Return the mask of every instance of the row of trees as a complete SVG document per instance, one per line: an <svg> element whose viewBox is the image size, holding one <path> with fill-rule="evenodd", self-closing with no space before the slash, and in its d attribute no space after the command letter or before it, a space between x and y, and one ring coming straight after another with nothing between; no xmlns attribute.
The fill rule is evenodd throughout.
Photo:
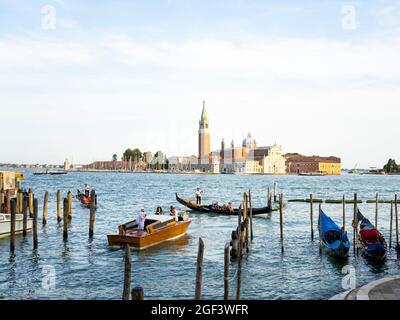
<svg viewBox="0 0 400 320"><path fill-rule="evenodd" d="M386 173L396 173L400 171L399 168L399 167L394 159L389 159L386 165L384 165L384 168L383 168Z"/></svg>
<svg viewBox="0 0 400 320"><path fill-rule="evenodd" d="M129 149L126 149L121 158L122 161L127 161L138 162L142 160L149 163L153 161L153 162L162 163L167 161L167 159L164 159L164 156L160 151L155 154L153 159L145 159L144 157L144 153L142 153L140 149L136 148L132 149L128 148ZM118 161L118 157L117 154L113 154L112 159L112 161Z"/></svg>

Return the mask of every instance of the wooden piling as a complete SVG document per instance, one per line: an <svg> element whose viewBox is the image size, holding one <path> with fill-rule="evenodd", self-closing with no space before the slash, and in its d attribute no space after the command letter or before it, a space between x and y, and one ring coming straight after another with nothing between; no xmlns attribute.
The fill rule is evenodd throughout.
<svg viewBox="0 0 400 320"><path fill-rule="evenodd" d="M375 227L378 228L378 208L379 198L378 200L379 196L377 192L376 194L376 201L375 216Z"/></svg>
<svg viewBox="0 0 400 320"><path fill-rule="evenodd" d="M249 233L248 216L247 217L248 209L248 200L247 193L244 193L243 202L243 209L244 215L243 215L244 231L244 240L246 249L248 252L249 244Z"/></svg>
<svg viewBox="0 0 400 320"><path fill-rule="evenodd" d="M139 301L144 300L144 291L142 287L138 286L133 289L132 290L132 300L134 300Z"/></svg>
<svg viewBox="0 0 400 320"><path fill-rule="evenodd" d="M5 207L5 193L3 187L0 191L0 213L5 212L4 205Z"/></svg>
<svg viewBox="0 0 400 320"><path fill-rule="evenodd" d="M69 190L67 195L68 205L68 220L71 220L72 218L72 201L73 197L72 196L72 192L70 191Z"/></svg>
<svg viewBox="0 0 400 320"><path fill-rule="evenodd" d="M96 195L94 190L92 190L91 192L91 196L90 213L89 230L89 237L93 237L94 233L95 214L95 199Z"/></svg>
<svg viewBox="0 0 400 320"><path fill-rule="evenodd" d="M238 260L237 279L236 298L236 300L240 300L241 292L241 278L242 268L243 250L243 237L239 237L239 250L238 255L239 253ZM239 228L240 230L242 226L239 226Z"/></svg>
<svg viewBox="0 0 400 320"><path fill-rule="evenodd" d="M277 193L276 192L277 184L275 181L274 186L274 201L276 204L277 200Z"/></svg>
<svg viewBox="0 0 400 320"><path fill-rule="evenodd" d="M357 193L355 193L354 196L354 204L353 223L353 238L354 254L355 256L358 252L358 243L357 245L358 239L357 241L358 235L358 214L357 197Z"/></svg>
<svg viewBox="0 0 400 320"><path fill-rule="evenodd" d="M17 196L18 202L18 208L17 212L19 213L23 213L23 193L21 189L19 189L18 192L18 198Z"/></svg>
<svg viewBox="0 0 400 320"><path fill-rule="evenodd" d="M130 299L130 295L131 275L131 252L129 244L125 244L125 260L124 277L124 281L123 294L122 299L124 300L128 300Z"/></svg>
<svg viewBox="0 0 400 320"><path fill-rule="evenodd" d="M252 199L251 192L249 189L249 210L250 226L251 240L252 242L254 237L253 224L253 212Z"/></svg>
<svg viewBox="0 0 400 320"><path fill-rule="evenodd" d="M395 198L395 215L396 233L396 249L398 252L399 255L399 231L398 214L398 197L396 193Z"/></svg>
<svg viewBox="0 0 400 320"><path fill-rule="evenodd" d="M311 234L311 240L314 241L314 237L313 220L313 196L314 195L310 194L310 218Z"/></svg>
<svg viewBox="0 0 400 320"><path fill-rule="evenodd" d="M59 224L62 220L62 216L61 201L61 192L59 189L57 192L57 221Z"/></svg>
<svg viewBox="0 0 400 320"><path fill-rule="evenodd" d="M224 253L224 300L229 300L229 266L230 260L229 256L230 252L230 244L229 242L225 244Z"/></svg>
<svg viewBox="0 0 400 320"><path fill-rule="evenodd" d="M196 282L195 287L195 300L199 300L201 299L202 281L203 263L204 253L204 243L201 237L199 240L198 254L197 257Z"/></svg>
<svg viewBox="0 0 400 320"><path fill-rule="evenodd" d="M318 218L319 216L318 221L319 221L318 225L319 237L319 252L321 255L322 251L322 230L321 221L322 209L322 205L320 202L319 207L319 213Z"/></svg>
<svg viewBox="0 0 400 320"><path fill-rule="evenodd" d="M32 189L29 189L28 193L29 197L29 213L30 217L33 217L34 207L33 194Z"/></svg>
<svg viewBox="0 0 400 320"><path fill-rule="evenodd" d="M64 198L63 205L63 239L65 242L68 238L68 199L66 198Z"/></svg>
<svg viewBox="0 0 400 320"><path fill-rule="evenodd" d="M11 212L11 195L8 193L7 192L6 199L6 207L7 205L6 213L10 214Z"/></svg>
<svg viewBox="0 0 400 320"><path fill-rule="evenodd" d="M47 223L47 219L48 203L49 194L46 190L44 198L43 211L43 225L44 227Z"/></svg>
<svg viewBox="0 0 400 320"><path fill-rule="evenodd" d="M345 195L343 195L343 200L342 204L343 208L343 213L342 222L343 228L342 226L343 231L345 231L345 227L346 215L346 204Z"/></svg>
<svg viewBox="0 0 400 320"><path fill-rule="evenodd" d="M392 246L392 241L393 225L393 213L394 203L392 199L391 203L390 218L390 229L389 233L390 231L389 240L389 247L391 250Z"/></svg>
<svg viewBox="0 0 400 320"><path fill-rule="evenodd" d="M22 209L23 217L23 236L25 237L27 235L27 231L28 213L28 199L27 197L23 197L23 211Z"/></svg>
<svg viewBox="0 0 400 320"><path fill-rule="evenodd" d="M16 199L12 199L10 205L11 208L9 209L11 210L10 215L10 252L14 253L15 249L15 242L16 222L16 214L17 206Z"/></svg>
<svg viewBox="0 0 400 320"><path fill-rule="evenodd" d="M33 240L33 249L37 249L38 247L38 236L37 232L38 232L37 226L38 222L38 203L37 199L34 199L33 202L33 218L32 222Z"/></svg>
<svg viewBox="0 0 400 320"><path fill-rule="evenodd" d="M280 235L281 249L282 255L284 252L284 238L283 221L283 193L281 193L280 196L280 231Z"/></svg>

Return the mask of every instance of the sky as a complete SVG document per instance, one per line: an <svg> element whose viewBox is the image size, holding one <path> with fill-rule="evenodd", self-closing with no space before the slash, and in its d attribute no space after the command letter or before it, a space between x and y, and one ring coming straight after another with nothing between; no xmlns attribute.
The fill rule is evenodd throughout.
<svg viewBox="0 0 400 320"><path fill-rule="evenodd" d="M321 1L212 0L86 1L72 0L0 0L0 163L47 163L60 164L67 158L75 163L85 164L97 160L110 160L115 152L120 157L125 149L138 147L143 151L163 151L169 156L197 154L198 124L205 99L209 117L212 149L218 149L222 138L239 146L250 130L259 145L281 144L284 152L298 152L308 155L337 156L341 158L343 167L382 167L389 158L400 159L400 125L400 2L396 0L346 1L327 0Z"/></svg>

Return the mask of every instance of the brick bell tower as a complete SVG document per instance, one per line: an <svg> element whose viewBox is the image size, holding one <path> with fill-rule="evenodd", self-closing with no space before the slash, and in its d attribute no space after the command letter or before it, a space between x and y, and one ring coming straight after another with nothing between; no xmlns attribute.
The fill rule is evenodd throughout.
<svg viewBox="0 0 400 320"><path fill-rule="evenodd" d="M199 152L198 156L199 164L209 164L210 162L210 139L209 126L208 117L205 105L205 101L203 101L203 108L200 121L199 122Z"/></svg>

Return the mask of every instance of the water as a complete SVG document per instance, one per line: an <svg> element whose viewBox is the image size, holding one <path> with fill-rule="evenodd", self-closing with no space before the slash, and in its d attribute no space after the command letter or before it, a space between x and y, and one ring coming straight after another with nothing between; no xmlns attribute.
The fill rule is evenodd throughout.
<svg viewBox="0 0 400 320"><path fill-rule="evenodd" d="M333 177L193 175L107 173L71 173L65 176L34 176L27 169L24 187L33 189L39 201L39 216L41 217L45 190L50 192L48 224L44 229L39 218L39 247L37 251L32 251L32 233L25 239L21 236L17 237L15 255L9 253L9 239L0 239L0 299L121 299L122 294L124 265L123 251L108 248L106 235L117 231L117 225L133 218L143 206L149 214L159 205L166 209L171 205L182 208L175 200L175 191L184 197L194 197L195 188L200 186L205 190L204 202L212 201L227 202L233 199L236 206L243 196L243 192L251 188L255 208L266 205L267 187L277 182L286 199L307 198L311 192L315 198L341 199L344 192L349 199L356 191L362 200L373 199L378 191L381 197L389 199L399 190L400 176L349 176ZM379 278L399 273L399 267L394 250L390 252L387 262L382 265L371 264L361 256L340 262L319 254L318 243L310 241L309 204L301 203L289 203L284 211L285 245L285 255L281 255L279 237L279 215L275 214L269 221L265 216L254 217L254 241L249 255L244 258L242 278L242 299L326 299L342 291L342 266L349 264L355 266L357 287ZM237 226L237 217L217 217L192 213L194 220L187 235L181 239L158 246L139 253L132 251L132 286L141 285L144 289L146 299L194 299L196 259L199 236L205 240L205 248L203 283L203 299L223 299L223 263L224 244L230 240L231 231ZM97 190L99 207L96 213L95 235L92 241L88 237L89 210L81 207L74 199L73 217L67 244L62 241L62 227L56 223L56 193L59 188L65 196L69 189L74 193L86 183ZM388 240L390 204L380 204L379 227ZM323 204L325 211L341 224L343 206ZM375 204L363 204L359 207L367 217L374 221ZM236 263L231 263L230 270L232 299L236 289ZM55 270L55 288L46 286L47 270ZM346 226L351 226L353 205L347 205ZM315 210L315 237L317 238L317 204Z"/></svg>

